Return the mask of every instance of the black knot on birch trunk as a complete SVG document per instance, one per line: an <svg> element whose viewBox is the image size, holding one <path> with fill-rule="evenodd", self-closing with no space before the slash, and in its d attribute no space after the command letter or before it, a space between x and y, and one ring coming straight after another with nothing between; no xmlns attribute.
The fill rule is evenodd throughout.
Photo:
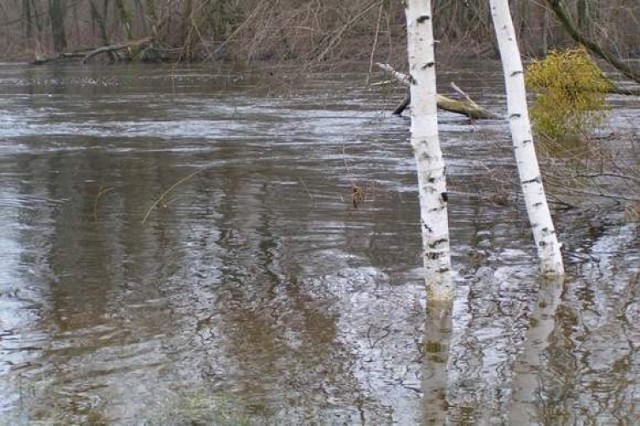
<svg viewBox="0 0 640 426"><path fill-rule="evenodd" d="M436 252L425 253L425 257L430 260L436 260L444 255L442 254L444 253Z"/></svg>
<svg viewBox="0 0 640 426"><path fill-rule="evenodd" d="M539 175L538 177L535 178L530 180L522 181L523 186L524 185L536 183L541 183L541 179Z"/></svg>
<svg viewBox="0 0 640 426"><path fill-rule="evenodd" d="M426 15L421 15L417 20L418 23L421 24L430 19L430 16Z"/></svg>
<svg viewBox="0 0 640 426"><path fill-rule="evenodd" d="M434 249L439 245L446 243L448 240L445 238L441 238L443 239L439 239L429 244L429 248Z"/></svg>

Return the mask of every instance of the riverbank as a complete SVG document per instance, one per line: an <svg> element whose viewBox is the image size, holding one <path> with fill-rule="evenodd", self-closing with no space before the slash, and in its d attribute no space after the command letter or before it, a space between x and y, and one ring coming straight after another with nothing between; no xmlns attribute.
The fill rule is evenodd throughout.
<svg viewBox="0 0 640 426"><path fill-rule="evenodd" d="M103 49L104 61L139 60L179 63L221 61L246 64L263 61L294 61L302 66L329 64L336 66L348 61L366 66L372 61L403 65L406 50L404 9L401 2L382 0L356 0L347 3L336 0L322 1L265 0L158 2L153 0L106 2L99 6L93 2L66 4L58 0L47 2L38 0L5 10L0 22L0 51L6 60L34 61L110 47L131 46L107 52ZM435 33L441 55L465 57L494 54L494 38L488 2L456 2L435 0L433 4ZM523 54L532 57L540 56L549 50L572 44L561 26L543 3L517 2L513 7L513 14ZM606 22L611 27L601 41L614 47L619 57L633 57L640 43L632 13L620 14L627 7L609 5L598 13L598 22ZM147 39L145 50L135 45Z"/></svg>

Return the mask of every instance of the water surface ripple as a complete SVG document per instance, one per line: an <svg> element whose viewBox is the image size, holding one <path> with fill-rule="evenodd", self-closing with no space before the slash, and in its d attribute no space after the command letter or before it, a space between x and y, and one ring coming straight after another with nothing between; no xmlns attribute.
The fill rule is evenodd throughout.
<svg viewBox="0 0 640 426"><path fill-rule="evenodd" d="M494 195L516 188L506 125L503 121L471 122L448 113L441 115L442 141L448 164L452 237L459 284L451 316L427 317L419 264L419 241L414 165L408 139L409 120L387 114L403 94L366 87L362 74L311 75L265 82L258 71L236 74L200 67L36 67L2 64L0 73L0 423L221 424L429 424L444 419L453 424L628 424L640 417L639 297L640 251L637 228L578 212L555 212L561 239L565 242L569 277L563 284L538 280L527 221L518 198L496 203ZM440 84L456 81L481 104L505 112L497 68L477 69L442 75ZM353 184L366 191L365 203L355 209L350 198ZM444 361L428 351L439 332L438 345L450 348ZM620 106L626 116L638 116L634 105Z"/></svg>

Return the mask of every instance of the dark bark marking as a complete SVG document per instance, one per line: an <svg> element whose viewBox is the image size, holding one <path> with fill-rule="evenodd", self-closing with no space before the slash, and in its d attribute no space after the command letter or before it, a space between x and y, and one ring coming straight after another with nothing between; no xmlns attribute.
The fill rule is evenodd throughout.
<svg viewBox="0 0 640 426"><path fill-rule="evenodd" d="M514 113L509 116L510 119L515 118L519 118L523 115L519 113Z"/></svg>
<svg viewBox="0 0 640 426"><path fill-rule="evenodd" d="M429 154L425 152L420 155L420 158L421 160L430 161L432 158Z"/></svg>
<svg viewBox="0 0 640 426"><path fill-rule="evenodd" d="M439 245L447 242L448 240L444 238L437 240L429 244L429 248L433 249L437 247Z"/></svg>
<svg viewBox="0 0 640 426"><path fill-rule="evenodd" d="M442 200L446 203L447 201L448 203L448 193L446 192L442 192L441 195Z"/></svg>
<svg viewBox="0 0 640 426"><path fill-rule="evenodd" d="M522 181L522 183L523 185L535 183L541 183L541 179L539 175L538 177L535 178L530 180L524 181Z"/></svg>
<svg viewBox="0 0 640 426"><path fill-rule="evenodd" d="M417 20L418 23L421 24L430 19L430 16L426 15L421 15Z"/></svg>

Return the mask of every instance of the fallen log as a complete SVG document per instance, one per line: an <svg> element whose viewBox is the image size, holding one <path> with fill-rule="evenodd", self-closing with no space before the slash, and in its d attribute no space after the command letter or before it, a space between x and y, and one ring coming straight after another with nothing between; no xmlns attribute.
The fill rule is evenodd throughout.
<svg viewBox="0 0 640 426"><path fill-rule="evenodd" d="M57 55L50 57L41 57L38 55L35 60L31 61L31 65L42 65L51 62L78 57L82 57L87 53L83 51L78 52L69 52L61 53Z"/></svg>
<svg viewBox="0 0 640 426"><path fill-rule="evenodd" d="M128 50L135 47L139 48L144 47L149 44L154 40L151 36L146 38L142 39L120 44L115 45L103 46L92 50L86 53L82 60L82 64L86 64L89 59L100 54L111 53L121 50Z"/></svg>
<svg viewBox="0 0 640 426"><path fill-rule="evenodd" d="M495 119L501 117L478 105L456 86L452 84L455 90L462 94L466 100L458 100L437 94L437 102L438 108L447 111L464 115L474 119ZM385 64L377 63L380 68L392 76L403 85L407 86L411 85L411 76L399 72L389 65ZM403 100L392 113L399 116L410 103L410 96L407 94Z"/></svg>
<svg viewBox="0 0 640 426"><path fill-rule="evenodd" d="M120 44L103 46L96 48L91 48L70 52L65 52L49 57L39 57L30 63L33 65L42 65L51 62L66 60L66 59L81 58L82 64L86 64L87 61L93 57L102 54L113 54L118 51L123 50L128 50L134 48L142 48L150 45L153 41L153 37L148 37L143 39L142 39Z"/></svg>

